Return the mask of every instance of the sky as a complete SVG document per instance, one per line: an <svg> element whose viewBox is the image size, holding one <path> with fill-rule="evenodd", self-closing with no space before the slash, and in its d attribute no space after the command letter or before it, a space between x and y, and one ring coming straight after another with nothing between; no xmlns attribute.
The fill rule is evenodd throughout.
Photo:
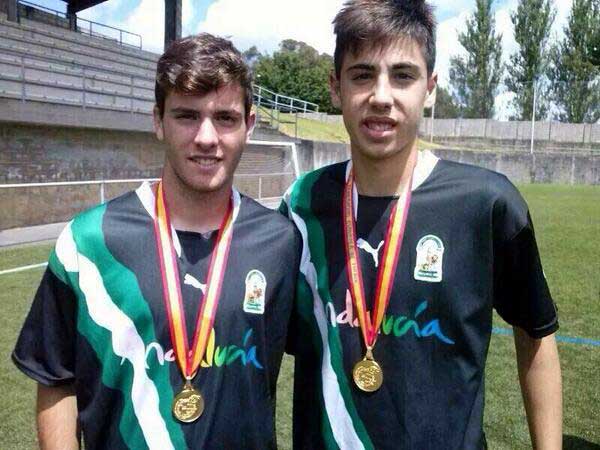
<svg viewBox="0 0 600 450"><path fill-rule="evenodd" d="M262 53L273 53L281 41L289 38L306 42L322 53L333 54L334 38L331 22L345 0L182 0L183 36L203 31L230 38L241 52L255 44ZM162 54L164 35L164 0L109 0L104 3L79 13L79 17L124 29L142 35L143 49ZM429 0L436 8L436 17L438 22L436 71L441 85L448 86L449 58L460 53L462 48L458 41L458 34L465 29L467 19L475 9L475 0ZM494 7L497 32L503 35L503 57L506 63L516 48L510 15L517 7L518 0L495 0ZM560 39L572 5L572 0L554 0L557 16L553 27L552 42ZM59 0L30 0L34 3L63 11L66 4ZM505 111L510 96L501 94L498 99L500 110Z"/></svg>

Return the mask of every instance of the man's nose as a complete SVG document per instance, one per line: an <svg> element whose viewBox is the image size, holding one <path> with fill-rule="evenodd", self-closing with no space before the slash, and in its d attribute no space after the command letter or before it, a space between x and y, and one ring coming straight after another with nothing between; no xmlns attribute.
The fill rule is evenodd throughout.
<svg viewBox="0 0 600 450"><path fill-rule="evenodd" d="M218 133L211 119L209 118L205 118L200 122L198 130L194 139L194 143L202 147L209 148L218 145Z"/></svg>
<svg viewBox="0 0 600 450"><path fill-rule="evenodd" d="M381 74L377 79L374 86L374 90L370 99L371 106L381 109L387 109L391 107L393 103L392 90L390 83L389 77L385 74Z"/></svg>

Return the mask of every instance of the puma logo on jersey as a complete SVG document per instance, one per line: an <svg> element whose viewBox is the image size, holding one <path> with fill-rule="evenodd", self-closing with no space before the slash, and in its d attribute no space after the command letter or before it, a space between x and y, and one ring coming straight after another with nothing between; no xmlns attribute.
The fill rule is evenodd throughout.
<svg viewBox="0 0 600 450"><path fill-rule="evenodd" d="M370 254L373 258L375 267L377 268L379 263L379 251L385 241L380 242L376 249L375 249L366 241L361 238L360 237L357 241L358 248L363 250Z"/></svg>
<svg viewBox="0 0 600 450"><path fill-rule="evenodd" d="M197 289L201 290L203 294L205 294L206 288L206 284L203 284L199 282L196 278L189 274L186 274L184 278L184 284L189 285Z"/></svg>

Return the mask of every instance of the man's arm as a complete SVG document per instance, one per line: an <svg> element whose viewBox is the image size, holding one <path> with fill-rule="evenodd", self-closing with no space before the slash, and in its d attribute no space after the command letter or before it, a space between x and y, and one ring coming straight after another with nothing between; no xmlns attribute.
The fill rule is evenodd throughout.
<svg viewBox="0 0 600 450"><path fill-rule="evenodd" d="M38 383L37 402L37 408L36 413L37 417L38 435L40 449L45 450L76 450L80 448L79 443L77 427L77 406L75 397L72 386L48 387Z"/></svg>
<svg viewBox="0 0 600 450"><path fill-rule="evenodd" d="M555 338L553 334L540 339L531 338L522 328L514 327L515 343L519 376L533 449L538 450L562 449L562 394L561 371L558 353Z"/></svg>

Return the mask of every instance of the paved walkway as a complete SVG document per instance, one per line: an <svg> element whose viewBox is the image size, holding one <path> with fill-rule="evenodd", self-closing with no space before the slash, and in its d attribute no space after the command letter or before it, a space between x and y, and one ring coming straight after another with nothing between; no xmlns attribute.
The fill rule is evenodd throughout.
<svg viewBox="0 0 600 450"><path fill-rule="evenodd" d="M56 224L51 224L5 230L0 230L0 247L4 247L8 246L42 241L53 240L57 238L64 227L65 227L66 223L54 223Z"/></svg>

